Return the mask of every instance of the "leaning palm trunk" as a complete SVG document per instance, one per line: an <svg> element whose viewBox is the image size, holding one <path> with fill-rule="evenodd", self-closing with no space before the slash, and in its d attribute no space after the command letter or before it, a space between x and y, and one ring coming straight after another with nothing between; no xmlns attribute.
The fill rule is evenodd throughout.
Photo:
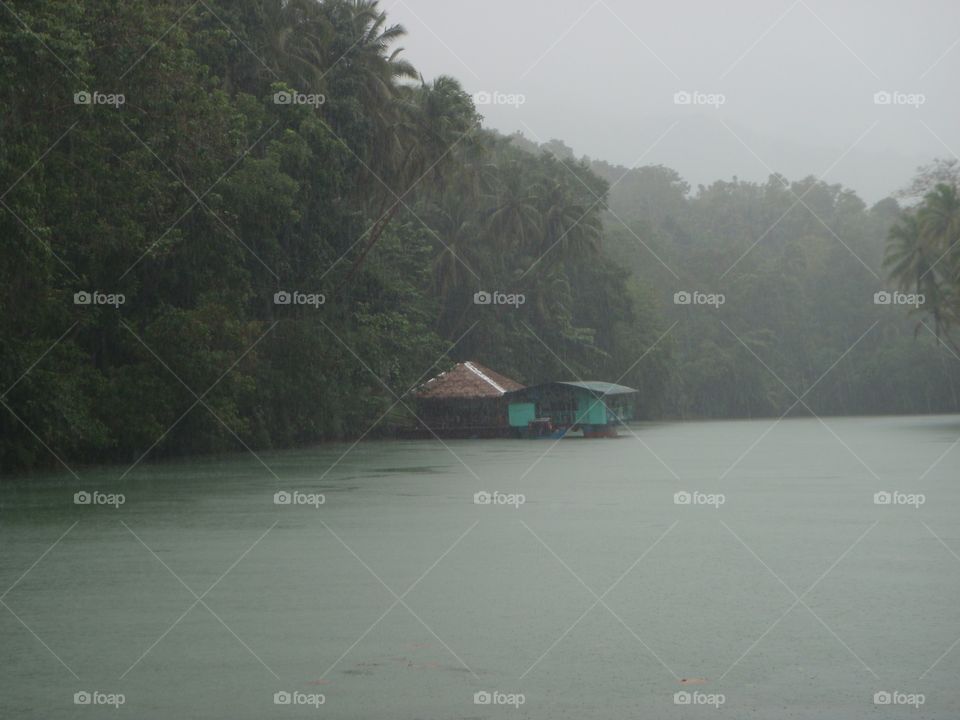
<svg viewBox="0 0 960 720"><path fill-rule="evenodd" d="M352 280L360 269L369 253L377 243L387 227L396 215L402 205L402 200L398 199L381 217L374 225L369 232L369 236L360 253L354 261L350 269L335 289L340 291L344 286Z"/></svg>

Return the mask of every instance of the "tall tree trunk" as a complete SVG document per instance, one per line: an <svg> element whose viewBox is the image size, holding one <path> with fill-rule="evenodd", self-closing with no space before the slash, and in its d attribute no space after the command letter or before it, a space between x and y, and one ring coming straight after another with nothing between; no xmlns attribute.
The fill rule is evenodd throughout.
<svg viewBox="0 0 960 720"><path fill-rule="evenodd" d="M350 269L344 279L335 287L338 293L347 283L351 281L361 267L366 258L369 253L379 240L387 226L396 215L402 203L398 200L375 224L371 230L369 238L358 256L354 261Z"/></svg>

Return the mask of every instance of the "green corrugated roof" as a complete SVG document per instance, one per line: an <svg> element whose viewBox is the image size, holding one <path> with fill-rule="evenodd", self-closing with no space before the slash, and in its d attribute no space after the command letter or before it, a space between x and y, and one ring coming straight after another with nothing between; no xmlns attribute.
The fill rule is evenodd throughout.
<svg viewBox="0 0 960 720"><path fill-rule="evenodd" d="M611 395L633 393L638 392L638 390L625 386L614 383L599 381L586 381L584 382L559 382L558 384L566 385L581 388L598 395Z"/></svg>

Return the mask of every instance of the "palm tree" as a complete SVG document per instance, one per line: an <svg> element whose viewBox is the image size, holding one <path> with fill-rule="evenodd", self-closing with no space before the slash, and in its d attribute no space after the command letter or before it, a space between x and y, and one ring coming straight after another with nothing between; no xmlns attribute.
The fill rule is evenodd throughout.
<svg viewBox="0 0 960 720"><path fill-rule="evenodd" d="M924 282L932 278L929 273L931 262L928 249L921 238L920 224L916 213L905 213L895 225L890 229L884 264L893 279L904 289L919 291Z"/></svg>
<svg viewBox="0 0 960 720"><path fill-rule="evenodd" d="M333 43L333 27L323 12L323 6L315 0L270 0L262 4L259 21L264 30L263 34L266 47L265 58L274 78L278 77L294 86L298 90L313 92L325 92L324 78L329 67L325 49Z"/></svg>
<svg viewBox="0 0 960 720"><path fill-rule="evenodd" d="M434 230L434 236L440 246L433 265L433 277L434 289L440 302L440 330L447 336L458 334L468 311L472 306L472 293L477 289L477 277L483 275L484 259L475 206L462 196L449 193L426 214L426 220Z"/></svg>
<svg viewBox="0 0 960 720"><path fill-rule="evenodd" d="M556 253L557 260L597 252L602 234L602 226L598 211L600 204L596 202L581 203L573 194L569 185L557 181L541 184L543 227L543 235L540 253Z"/></svg>
<svg viewBox="0 0 960 720"><path fill-rule="evenodd" d="M492 197L498 178L496 164L493 159L496 149L497 139L488 134L474 133L464 139L459 145L456 152L457 171L450 182L446 184L446 192L455 193L476 202L482 197Z"/></svg>
<svg viewBox="0 0 960 720"><path fill-rule="evenodd" d="M538 205L536 189L529 184L529 179L525 177L520 162L507 162L499 171L492 206L486 211L484 219L486 232L491 238L493 246L499 250L502 258L511 253L522 252L533 247L542 230L542 219Z"/></svg>
<svg viewBox="0 0 960 720"><path fill-rule="evenodd" d="M404 87L401 95L403 106L397 129L397 135L404 149L399 164L399 182L405 188L424 179L425 174L430 174L439 182L438 191L444 192L444 169L452 164L443 160L458 158L455 152L480 125L471 100L457 80L447 76L440 76L431 84L421 81L420 85L414 88Z"/></svg>
<svg viewBox="0 0 960 720"><path fill-rule="evenodd" d="M419 75L411 63L400 57L403 48L391 49L392 45L406 35L406 29L400 24L387 25L386 11L380 10L378 0L328 0L323 6L332 19L337 31L339 43L331 49L328 66L342 62L347 70L358 75L365 107L373 107L388 103L394 97L399 82L403 80L416 80Z"/></svg>
<svg viewBox="0 0 960 720"><path fill-rule="evenodd" d="M442 75L431 84L423 82L417 87L404 86L398 89L393 107L397 114L389 133L391 145L384 170L386 187L382 187L373 211L378 219L349 271L341 282L341 287L354 276L389 224L404 207L409 207L417 190L429 187L442 195L444 189L446 168L456 164L458 146L479 126L472 102L456 80Z"/></svg>
<svg viewBox="0 0 960 720"><path fill-rule="evenodd" d="M960 253L956 252L958 240L960 240L960 197L955 186L940 183L934 190L925 196L923 205L918 214L918 219L923 239L931 250L936 253L932 270L937 270L949 283L956 280L956 273Z"/></svg>
<svg viewBox="0 0 960 720"><path fill-rule="evenodd" d="M935 292L934 320L936 333L943 335L956 351L960 350L948 333L960 319L960 224L960 196L955 185L941 183L925 196L923 206L917 214L923 242L931 249L932 264L925 274L931 279L924 286L930 285Z"/></svg>
<svg viewBox="0 0 960 720"><path fill-rule="evenodd" d="M956 252L960 236L960 198L955 187L943 183L926 195L918 211L905 213L891 230L884 265L902 288L916 291L924 296L923 310L933 317L935 333L960 353L960 349L948 333L960 320L960 253Z"/></svg>

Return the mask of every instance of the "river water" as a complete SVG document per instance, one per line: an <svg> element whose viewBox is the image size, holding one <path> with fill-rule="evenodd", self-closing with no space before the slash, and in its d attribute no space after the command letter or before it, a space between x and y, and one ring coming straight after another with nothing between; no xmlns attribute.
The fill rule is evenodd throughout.
<svg viewBox="0 0 960 720"><path fill-rule="evenodd" d="M276 717L375 718L960 718L960 447L960 416L637 424L619 440L376 442L138 466L121 481L125 466L4 480L0 490L0 718L269 718Z"/></svg>

